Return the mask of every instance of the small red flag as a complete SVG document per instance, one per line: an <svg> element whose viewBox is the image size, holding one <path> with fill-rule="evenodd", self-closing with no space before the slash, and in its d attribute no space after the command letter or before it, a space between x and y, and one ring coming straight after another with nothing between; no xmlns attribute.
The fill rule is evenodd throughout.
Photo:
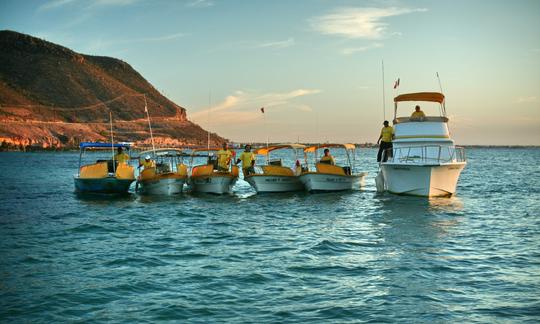
<svg viewBox="0 0 540 324"><path fill-rule="evenodd" d="M394 88L395 89L399 86L400 82L400 78L398 78L395 82L393 89Z"/></svg>
<svg viewBox="0 0 540 324"><path fill-rule="evenodd" d="M261 107L260 109L263 114L265 113L264 107Z"/></svg>

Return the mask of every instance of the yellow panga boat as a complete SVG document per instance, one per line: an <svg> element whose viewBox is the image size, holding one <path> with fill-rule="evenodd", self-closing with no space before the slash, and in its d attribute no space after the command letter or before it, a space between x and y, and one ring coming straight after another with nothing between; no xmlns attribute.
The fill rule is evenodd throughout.
<svg viewBox="0 0 540 324"><path fill-rule="evenodd" d="M244 175L244 180L248 182L258 193L267 192L286 192L303 190L304 186L299 179L299 176L301 172L300 165L297 170L282 165L282 159L270 160L270 152L279 150L290 149L294 150L296 155L297 150L306 148L306 146L299 144L281 144L257 149L253 152L258 155L266 156L266 165L254 168L255 173Z"/></svg>
<svg viewBox="0 0 540 324"><path fill-rule="evenodd" d="M75 190L80 193L95 193L116 194L127 193L131 184L135 180L134 171L134 167L124 163L120 163L114 160L114 149L121 147L125 149L129 149L129 144L116 143L118 144L104 143L81 142L80 146L79 171L74 177ZM82 160L86 150L109 150L113 152L111 160L98 160L94 163L82 165Z"/></svg>
<svg viewBox="0 0 540 324"><path fill-rule="evenodd" d="M355 144L325 144L323 145L311 146L304 148L305 160L305 164L302 169L302 172L299 178L306 190L311 192L316 191L336 191L351 190L362 186L364 178L367 173L363 172L359 173L354 173L354 158ZM344 150L347 158L346 162L347 166L341 166L322 163L317 159L317 150L325 148L335 148ZM311 153L313 157L313 163L309 164L308 156Z"/></svg>
<svg viewBox="0 0 540 324"><path fill-rule="evenodd" d="M231 193L234 185L238 179L239 173L238 167L232 164L227 171L219 171L217 167L217 156L209 153L219 151L219 148L208 148L206 149L196 149L192 151L190 164L191 168L190 169L189 184L193 192L198 192L220 194ZM204 158L204 164L194 165L196 161Z"/></svg>
<svg viewBox="0 0 540 324"><path fill-rule="evenodd" d="M140 173L137 179L137 191L142 194L161 195L169 195L181 193L187 180L187 167L183 162L184 153L179 149L164 148L160 149L145 151L140 153L139 160L149 157L152 162L152 166L144 168Z"/></svg>

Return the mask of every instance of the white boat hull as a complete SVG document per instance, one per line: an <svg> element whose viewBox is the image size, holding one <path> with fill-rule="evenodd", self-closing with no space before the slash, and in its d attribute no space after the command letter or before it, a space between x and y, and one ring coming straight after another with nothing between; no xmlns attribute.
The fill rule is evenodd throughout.
<svg viewBox="0 0 540 324"><path fill-rule="evenodd" d="M166 178L164 179L146 180L142 180L138 182L138 189L141 194L160 195L172 195L182 193L184 184L186 183L185 179L171 178Z"/></svg>
<svg viewBox="0 0 540 324"><path fill-rule="evenodd" d="M383 163L381 166L387 191L395 194L399 194L430 197L439 197L450 196L455 193L459 176L466 164L465 162L452 163L437 165L417 165L394 163Z"/></svg>
<svg viewBox="0 0 540 324"><path fill-rule="evenodd" d="M237 180L237 177L223 176L206 176L202 177L190 178L191 191L196 192L217 194L221 194L232 193L232 189Z"/></svg>
<svg viewBox="0 0 540 324"><path fill-rule="evenodd" d="M246 181L259 193L268 192L284 192L299 191L304 190L304 186L297 176L282 176L260 175L251 175L243 179Z"/></svg>
<svg viewBox="0 0 540 324"><path fill-rule="evenodd" d="M300 175L299 177L304 186L307 191L337 191L352 190L356 188L360 188L363 184L364 176L365 178L366 173L363 173L355 175L339 175L319 173L308 173Z"/></svg>

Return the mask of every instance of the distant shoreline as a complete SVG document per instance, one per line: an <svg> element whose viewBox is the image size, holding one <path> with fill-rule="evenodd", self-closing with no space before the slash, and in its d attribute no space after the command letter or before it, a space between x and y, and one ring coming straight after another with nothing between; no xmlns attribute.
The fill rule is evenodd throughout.
<svg viewBox="0 0 540 324"><path fill-rule="evenodd" d="M20 146L0 146L0 152L70 152L74 152L79 151L78 147L50 148L45 148L37 146L28 146L24 147ZM531 149L540 148L540 145L457 145L468 149ZM378 148L378 145L370 143L365 143L361 144L354 144L359 148ZM235 143L230 148L238 149L242 149L244 145L243 143ZM261 147L266 146L266 144L258 143L249 143L254 147ZM145 150L149 147L139 147L136 146L132 149L141 150ZM320 143L302 143L308 145L316 145ZM271 143L270 145L275 145L275 143ZM183 149L191 149L186 147Z"/></svg>

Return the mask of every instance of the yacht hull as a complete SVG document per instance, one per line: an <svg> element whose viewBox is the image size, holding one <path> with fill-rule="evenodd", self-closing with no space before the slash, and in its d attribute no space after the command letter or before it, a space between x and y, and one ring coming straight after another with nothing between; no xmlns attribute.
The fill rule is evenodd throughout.
<svg viewBox="0 0 540 324"><path fill-rule="evenodd" d="M258 193L284 192L299 191L304 190L304 186L297 176L282 176L260 175L251 175L244 178Z"/></svg>
<svg viewBox="0 0 540 324"><path fill-rule="evenodd" d="M381 166L387 191L396 194L431 197L447 197L451 196L455 193L459 176L466 164L462 162L431 165L418 165L394 163L383 163Z"/></svg>
<svg viewBox="0 0 540 324"><path fill-rule="evenodd" d="M237 180L237 177L227 176L201 176L199 177L191 177L190 181L191 189L194 192L208 193L215 194L223 194L232 193L232 189Z"/></svg>
<svg viewBox="0 0 540 324"><path fill-rule="evenodd" d="M163 179L156 179L140 180L138 183L138 189L141 194L158 195L171 195L178 194L183 192L183 187L185 183L185 178L165 178Z"/></svg>
<svg viewBox="0 0 540 324"><path fill-rule="evenodd" d="M354 175L342 175L319 173L312 172L314 173L304 173L299 177L304 186L306 191L313 192L336 191L352 190L362 186L365 175L365 173Z"/></svg>
<svg viewBox="0 0 540 324"><path fill-rule="evenodd" d="M99 178L95 179L89 178L78 178L76 175L74 178L75 188L76 192L83 193L93 193L114 194L118 194L127 193L131 184L135 179L118 179L114 177Z"/></svg>

